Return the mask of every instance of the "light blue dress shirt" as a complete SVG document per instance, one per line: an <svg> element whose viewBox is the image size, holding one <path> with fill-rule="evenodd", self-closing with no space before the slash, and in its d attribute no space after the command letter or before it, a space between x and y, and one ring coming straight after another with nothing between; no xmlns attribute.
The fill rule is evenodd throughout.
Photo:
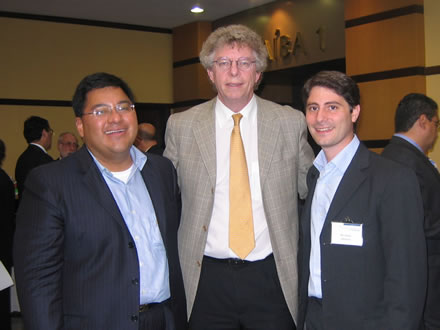
<svg viewBox="0 0 440 330"><path fill-rule="evenodd" d="M140 304L146 304L154 302L162 302L170 297L169 274L168 264L166 252L160 231L158 225L154 208L147 188L140 172L147 161L147 156L134 147L131 147L130 154L133 161L133 165L125 183L119 179L111 172L98 161L89 150L113 195L126 224L135 243L139 262L140 278Z"/></svg>
<svg viewBox="0 0 440 330"><path fill-rule="evenodd" d="M321 262L320 239L321 232L330 206L336 191L345 172L352 160L360 144L359 140L355 134L351 142L328 163L323 151L321 150L314 161L314 165L320 173L319 177L317 181L312 201L311 210L311 249L309 266L310 270L310 274L308 286L308 295L312 297L322 298L321 275Z"/></svg>

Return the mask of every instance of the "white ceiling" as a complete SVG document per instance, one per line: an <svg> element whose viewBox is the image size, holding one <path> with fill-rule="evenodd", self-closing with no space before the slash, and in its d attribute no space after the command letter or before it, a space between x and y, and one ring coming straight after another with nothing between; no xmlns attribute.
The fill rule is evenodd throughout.
<svg viewBox="0 0 440 330"><path fill-rule="evenodd" d="M0 11L4 11L29 14L54 16L130 24L163 28L171 28L195 21L211 21L274 1L275 0L0 0ZM189 11L194 5L198 5L204 8L205 12L201 14L194 14Z"/></svg>

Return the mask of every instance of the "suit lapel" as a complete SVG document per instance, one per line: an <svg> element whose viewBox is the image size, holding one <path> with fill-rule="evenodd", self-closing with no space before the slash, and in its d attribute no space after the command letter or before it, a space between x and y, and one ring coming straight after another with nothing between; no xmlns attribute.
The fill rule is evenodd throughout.
<svg viewBox="0 0 440 330"><path fill-rule="evenodd" d="M216 183L216 147L215 124L215 110L216 98L211 102L207 104L209 108L205 111L201 111L199 115L198 121L198 125L193 128L195 139L198 145L201 156L208 173L212 186L214 187Z"/></svg>
<svg viewBox="0 0 440 330"><path fill-rule="evenodd" d="M268 174L278 139L280 130L280 126L279 119L275 112L270 108L264 106L260 98L256 96L257 104L258 147L258 157L260 172L260 183L262 188L268 175Z"/></svg>
<svg viewBox="0 0 440 330"><path fill-rule="evenodd" d="M98 204L115 220L122 226L126 228L125 222L114 198L103 177L88 151L86 147L84 146L76 153L79 161L81 171L83 174L82 182L90 190L91 194L96 199Z"/></svg>
<svg viewBox="0 0 440 330"><path fill-rule="evenodd" d="M343 207L349 202L350 198L368 176L363 170L369 166L369 151L361 144L360 144L356 153L353 158L351 163L347 169L337 189L327 215L324 226L326 226L332 221L333 221Z"/></svg>

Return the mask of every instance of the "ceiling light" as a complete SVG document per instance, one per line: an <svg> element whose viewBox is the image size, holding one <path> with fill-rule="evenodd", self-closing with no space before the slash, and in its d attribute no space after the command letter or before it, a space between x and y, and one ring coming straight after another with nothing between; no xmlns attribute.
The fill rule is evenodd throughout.
<svg viewBox="0 0 440 330"><path fill-rule="evenodd" d="M203 13L204 11L204 9L203 9L198 6L194 6L191 10L192 13Z"/></svg>

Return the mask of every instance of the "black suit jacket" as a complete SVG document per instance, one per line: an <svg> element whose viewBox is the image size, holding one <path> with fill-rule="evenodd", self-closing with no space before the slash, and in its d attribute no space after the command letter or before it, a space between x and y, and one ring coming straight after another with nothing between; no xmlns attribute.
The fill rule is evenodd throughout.
<svg viewBox="0 0 440 330"><path fill-rule="evenodd" d="M15 196L14 185L7 173L2 169L0 167L0 259L8 270L10 270L12 263L12 245L14 229L15 211Z"/></svg>
<svg viewBox="0 0 440 330"><path fill-rule="evenodd" d="M18 294L26 330L76 329L138 330L139 288L139 265L136 247L110 190L87 149L84 147L69 157L34 170L29 176L17 216L17 227L14 245L14 256ZM171 162L162 157L151 155L141 172L153 203L168 258L171 295L171 306L178 329L186 329L186 309L182 278L177 249L177 232L180 215L180 198L175 170Z"/></svg>
<svg viewBox="0 0 440 330"><path fill-rule="evenodd" d="M41 165L46 164L54 160L40 148L34 145L29 144L27 148L19 157L16 164L15 173L15 178L17 182L19 197L21 198L23 192L25 180L29 172L34 168Z"/></svg>
<svg viewBox="0 0 440 330"><path fill-rule="evenodd" d="M385 148L382 155L411 168L417 176L423 201L425 221L425 235L428 240L437 240L437 244L431 241L428 245L428 253L436 254L440 254L440 173L423 153L414 146L405 140L397 136L393 136L390 142ZM430 245L436 244L435 250L433 246L430 250Z"/></svg>
<svg viewBox="0 0 440 330"><path fill-rule="evenodd" d="M370 152L361 144L341 181L329 208L320 237L321 257L321 285L322 283L324 328L338 330L371 329L383 329L392 330L417 329L421 320L426 288L426 250L423 229L423 214L422 203L415 175L410 170ZM309 265L311 243L310 238L310 227L311 205L316 183L319 176L318 170L313 166L308 173L309 194L306 201L300 223L300 252L299 256L300 274L300 307L298 328L303 329L308 297ZM350 221L363 225L363 246L340 245L331 243L332 222L343 222Z"/></svg>
<svg viewBox="0 0 440 330"><path fill-rule="evenodd" d="M164 149L160 147L160 146L156 144L157 145L153 145L150 149L148 149L146 153L151 153L159 155L163 155L164 151Z"/></svg>

